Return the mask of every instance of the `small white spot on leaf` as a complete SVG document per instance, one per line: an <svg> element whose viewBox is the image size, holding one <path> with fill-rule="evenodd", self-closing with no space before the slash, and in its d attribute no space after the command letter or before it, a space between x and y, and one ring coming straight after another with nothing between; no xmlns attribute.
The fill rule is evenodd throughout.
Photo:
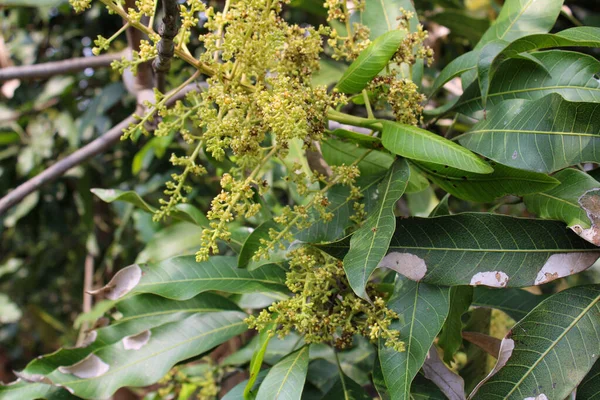
<svg viewBox="0 0 600 400"><path fill-rule="evenodd" d="M419 281L426 275L427 269L425 261L421 258L413 254L407 253L391 252L384 257L378 266L391 269L404 276L414 281Z"/></svg>
<svg viewBox="0 0 600 400"><path fill-rule="evenodd" d="M512 159L515 160L516 160L518 156L518 152L515 150L512 155Z"/></svg>
<svg viewBox="0 0 600 400"><path fill-rule="evenodd" d="M141 268L136 264L135 264L118 271L108 284L97 290L88 292L93 295L100 294L104 294L105 297L110 300L116 300L124 296L138 284L141 278L142 274Z"/></svg>
<svg viewBox="0 0 600 400"><path fill-rule="evenodd" d="M126 350L138 350L148 343L151 335L151 330L146 330L138 334L129 336L123 338L123 345Z"/></svg>
<svg viewBox="0 0 600 400"><path fill-rule="evenodd" d="M475 286L481 285L485 286L494 287L505 287L510 279L507 274L501 271L487 271L485 272L480 272L475 274L470 281L470 285Z"/></svg>
<svg viewBox="0 0 600 400"><path fill-rule="evenodd" d="M47 377L43 375L39 374L29 374L25 372L23 372L13 371L16 377L24 381L34 383L39 383L52 384L52 381Z"/></svg>
<svg viewBox="0 0 600 400"><path fill-rule="evenodd" d="M109 370L110 366L94 354L89 354L86 358L79 362L70 366L60 366L58 369L61 373L70 374L83 379L94 378L100 376L104 374Z"/></svg>
<svg viewBox="0 0 600 400"><path fill-rule="evenodd" d="M523 400L549 400L547 396L544 394L540 394L540 395L533 397L528 397Z"/></svg>
<svg viewBox="0 0 600 400"><path fill-rule="evenodd" d="M480 387L486 382L503 367L504 367L512 355L515 345L515 341L509 338L504 338L501 342L497 362L491 372L481 381L478 384L473 390L469 396L469 399L472 399Z"/></svg>
<svg viewBox="0 0 600 400"><path fill-rule="evenodd" d="M550 256L538 274L534 282L534 285L538 285L546 283L562 277L568 276L585 270L591 266L600 256L600 253L596 252L579 252L575 253L566 253L554 254Z"/></svg>

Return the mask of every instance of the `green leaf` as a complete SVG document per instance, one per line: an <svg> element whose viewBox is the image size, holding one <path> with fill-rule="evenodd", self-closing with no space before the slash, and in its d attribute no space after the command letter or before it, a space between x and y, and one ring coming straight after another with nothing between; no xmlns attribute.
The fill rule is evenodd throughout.
<svg viewBox="0 0 600 400"><path fill-rule="evenodd" d="M99 349L83 360L63 359L62 367L46 376L54 383L63 385L73 390L76 395L85 398L108 398L118 389L127 386L134 387L147 386L159 380L178 362L201 354L248 329L244 321L246 314L238 311L222 311L224 312L194 315L180 321L166 324L140 333L144 335L136 345L127 347L124 340Z"/></svg>
<svg viewBox="0 0 600 400"><path fill-rule="evenodd" d="M392 324L391 328L400 330L400 339L405 343L406 349L403 353L385 347L381 342L379 348L379 356L383 374L389 394L392 399L410 399L411 384L413 380L425 361L429 349L445 321L449 310L448 289L406 279L397 279L394 294L388 303L388 308L396 312L400 317L399 321Z"/></svg>
<svg viewBox="0 0 600 400"><path fill-rule="evenodd" d="M490 22L488 18L476 18L467 10L460 10L447 8L428 17L428 20L444 26L450 29L450 35L454 35L464 37L472 44L476 44L487 30L490 26Z"/></svg>
<svg viewBox="0 0 600 400"><path fill-rule="evenodd" d="M246 380L237 385L228 392L225 396L220 399L222 400L238 400L242 399L245 388L248 381ZM251 392L255 392L266 376L269 370L262 370L258 375Z"/></svg>
<svg viewBox="0 0 600 400"><path fill-rule="evenodd" d="M476 69L479 56L479 51L471 51L456 58L445 67L436 78L431 88L430 97L434 94L448 82L452 79L465 73Z"/></svg>
<svg viewBox="0 0 600 400"><path fill-rule="evenodd" d="M250 393L253 389L262 365L265 353L270 340L274 334L270 330L274 330L275 324L271 323L261 331L258 337L258 341L256 344L256 348L251 359L249 369L249 378L244 390L243 397L245 399L250 399Z"/></svg>
<svg viewBox="0 0 600 400"><path fill-rule="evenodd" d="M500 42L491 42L482 48L477 67L479 78L479 86L482 94L484 107L488 91L490 82L493 78L501 62L512 57L518 57L522 53L529 52L533 50L563 47L600 47L600 28L592 27L577 27L565 30L554 34L539 34L527 36L510 43L504 41Z"/></svg>
<svg viewBox="0 0 600 400"><path fill-rule="evenodd" d="M413 163L433 182L447 192L461 199L480 202L490 202L497 198L510 194L519 196L548 190L558 185L559 181L547 175L513 168L501 164L491 163L494 170L491 174L477 174L438 164L419 162Z"/></svg>
<svg viewBox="0 0 600 400"><path fill-rule="evenodd" d="M564 227L562 223L555 221L524 219L484 213L465 213L431 218L399 218L396 222L397 227L386 256L378 266L389 268L414 280L445 286L468 285L482 285L496 287L521 287L541 284L585 270L600 257L600 250ZM316 246L342 260L349 248L348 238L338 242Z"/></svg>
<svg viewBox="0 0 600 400"><path fill-rule="evenodd" d="M351 287L357 295L363 298L368 298L365 288L370 276L385 255L395 229L395 223L394 208L396 203L404 193L409 179L410 171L408 164L405 159L399 159L392 166L378 187L379 197L376 207L370 212L366 221L354 234L350 242L350 248L344 259L344 268Z"/></svg>
<svg viewBox="0 0 600 400"><path fill-rule="evenodd" d="M453 142L433 133L414 126L401 124L389 121L380 121L383 125L383 138L382 142L384 147L393 153L414 160L430 162L446 165L467 171L484 174L493 172L492 168L480 158L466 149Z"/></svg>
<svg viewBox="0 0 600 400"><path fill-rule="evenodd" d="M362 386L357 383L353 380L344 374L323 397L323 400L329 399L352 400L372 400L372 397L368 395L362 387Z"/></svg>
<svg viewBox="0 0 600 400"><path fill-rule="evenodd" d="M339 140L331 139L327 139L321 143L321 149L324 158L329 165L350 165L370 150L353 143L344 142ZM388 153L372 150L358 165L361 176L378 175L385 173L392 164L394 160L394 156Z"/></svg>
<svg viewBox="0 0 600 400"><path fill-rule="evenodd" d="M300 349L290 354L272 367L260 386L257 395L257 399L279 399L300 400L307 374L309 358L309 347L305 346Z"/></svg>
<svg viewBox="0 0 600 400"><path fill-rule="evenodd" d="M596 400L600 398L600 361L596 361L592 368L577 388L576 397L577 400Z"/></svg>
<svg viewBox="0 0 600 400"><path fill-rule="evenodd" d="M600 162L600 104L569 102L557 94L552 94L540 99L532 101L520 100L507 100L488 112L487 119L478 123L469 131L459 137L460 143L471 150L500 163L512 167L537 172L550 173L581 162Z"/></svg>
<svg viewBox="0 0 600 400"><path fill-rule="evenodd" d="M412 0L365 0L365 10L360 13L360 22L368 27L370 31L370 39L373 40L390 31L398 29L398 17L403 16L399 9L403 8L408 11L413 12L414 16L410 20L411 30L414 31L419 23Z"/></svg>
<svg viewBox="0 0 600 400"><path fill-rule="evenodd" d="M591 224L585 210L581 208L578 202L579 198L588 190L600 188L600 183L584 172L576 169L565 169L555 174L555 178L560 181L560 185L547 191L533 194L524 197L524 201L528 210L534 213L540 218L558 220L564 221L569 226L579 225L584 228L589 228Z"/></svg>
<svg viewBox="0 0 600 400"><path fill-rule="evenodd" d="M32 383L21 380L18 380L9 384L5 385L0 384L0 398L4 400L20 400L37 399L60 400L73 400L79 398L70 394L66 389L42 383Z"/></svg>
<svg viewBox="0 0 600 400"><path fill-rule="evenodd" d="M481 48L486 44L495 40L503 40L509 42L531 34L542 33L550 31L554 25L563 4L563 0L507 0L493 25L489 29L482 37L476 48Z"/></svg>
<svg viewBox="0 0 600 400"><path fill-rule="evenodd" d="M462 316L469 308L473 299L473 288L469 286L455 286L450 289L450 304L448 316L440 333L438 343L444 352L444 361L449 364L454 359L454 354L458 351L462 344L462 336L461 334L463 329Z"/></svg>
<svg viewBox="0 0 600 400"><path fill-rule="evenodd" d="M549 296L543 295L536 295L522 289L514 288L495 289L481 286L474 288L473 301L473 306L497 309L503 311L516 321L520 321L534 308L542 301Z"/></svg>
<svg viewBox="0 0 600 400"><path fill-rule="evenodd" d="M223 256L214 256L205 262L198 263L192 255L172 258L153 264L141 265L142 276L138 284L132 289L132 293L153 293L170 299L183 300L188 299L204 291L215 290L230 293L248 293L266 291L274 291L283 292L287 291L285 284L286 270L274 265L266 265L254 271L237 268L237 257Z"/></svg>
<svg viewBox="0 0 600 400"><path fill-rule="evenodd" d="M417 193L422 191L429 187L429 182L425 176L421 173L419 169L414 166L413 163L409 163L410 171L410 177L407 186L406 193Z"/></svg>
<svg viewBox="0 0 600 400"><path fill-rule="evenodd" d="M145 201L134 191L126 191L114 189L103 189L95 188L90 190L93 193L105 202L110 203L117 201L123 201L131 204L149 213L155 213L156 209ZM193 223L200 226L206 227L210 226L208 220L203 213L191 204L182 203L175 206L175 210L169 215L176 219Z"/></svg>
<svg viewBox="0 0 600 400"><path fill-rule="evenodd" d="M517 58L513 58L502 63L490 84L487 102L487 107L495 106L505 100L518 99L536 100L552 93L557 93L563 96L566 100L580 102L600 102L600 81L593 77L600 69L600 62L591 56L575 52L555 50L532 53L528 60ZM460 99L453 108L457 112L472 115L484 108L478 83L474 83L466 88Z"/></svg>
<svg viewBox="0 0 600 400"><path fill-rule="evenodd" d="M180 321L190 316L205 313L223 311L240 311L234 303L227 299L212 293L203 293L195 297L184 301L171 300L155 295L145 294L133 296L120 301L116 306L117 310L122 314L122 318L104 327L97 328L89 338L95 339L85 347L73 348L63 348L51 354L35 359L27 365L22 372L29 375L48 375L57 369L68 360L75 362L84 358L90 354L119 343L125 337L135 335L150 329L169 323Z"/></svg>
<svg viewBox="0 0 600 400"><path fill-rule="evenodd" d="M590 285L571 288L554 295L542 302L520 322L512 328L511 333L502 341L499 362L492 372L492 376L481 382L471 395L475 399L499 398L512 399L520 399L544 395L550 399L564 399L573 391L588 372L599 357L600 338L597 327L600 326L600 285Z"/></svg>
<svg viewBox="0 0 600 400"><path fill-rule="evenodd" d="M398 49L406 34L406 31L394 30L385 33L373 41L348 68L337 84L336 88L342 93L352 94L357 93L364 89L373 78L387 65L389 61Z"/></svg>
<svg viewBox="0 0 600 400"><path fill-rule="evenodd" d="M417 374L416 378L415 378L411 387L411 395L414 400L447 400L447 397L441 392L439 388L430 381L424 377L420 374Z"/></svg>
<svg viewBox="0 0 600 400"><path fill-rule="evenodd" d="M267 264L278 263L286 260L286 250L282 250L278 248L268 254L270 254L269 260L263 258L257 261L252 260L252 258L258 249L262 246L261 239L270 241L269 231L272 229L279 230L279 225L272 220L270 220L265 222L252 231L244 243L240 252L238 260L238 264L240 268L247 268L251 271ZM290 243L283 243L286 247Z"/></svg>

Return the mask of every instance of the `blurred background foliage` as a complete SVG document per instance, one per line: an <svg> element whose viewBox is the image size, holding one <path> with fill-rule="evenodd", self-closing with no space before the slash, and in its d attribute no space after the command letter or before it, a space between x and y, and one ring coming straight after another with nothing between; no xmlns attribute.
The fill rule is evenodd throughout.
<svg viewBox="0 0 600 400"><path fill-rule="evenodd" d="M94 287L106 282L116 270L135 261L155 261L175 255L193 253L199 246L201 227L187 222L154 223L149 213L124 202L105 203L91 192L94 187L137 191L149 203L155 205L172 170L168 157L173 152L185 155L186 147L175 134L164 138L141 138L135 143L125 140L34 193L0 218L0 381L8 382L14 378L11 371L21 369L30 359L76 341L77 332L73 325L82 308L84 267L86 259L94 265ZM135 111L135 97L127 93L119 74L107 68L98 68L36 81L0 82L0 196L100 135ZM79 57L91 57L92 42L97 35L108 37L120 27L121 21L96 3L91 11L77 16L65 0L0 0L0 66L36 64ZM503 5L500 0L421 0L415 2L421 19L431 34L430 43L436 53L436 63L426 71L426 81L431 82L442 66L472 48ZM566 1L567 7L555 29L559 30L580 24L600 27L600 3L596 0ZM319 0L293 0L283 15L288 21L315 25L326 24L326 16ZM219 188L218 181L221 172L217 162L208 175L193 182L192 204L204 211ZM440 194L431 186L422 191L410 194L404 204L416 215L426 215L438 204ZM334 83L342 72L333 60L324 59L318 83ZM283 183L266 202L274 211L294 195ZM511 197L497 204L499 212L525 216L524 208ZM454 212L491 208L451 198L450 207ZM171 87L180 84L189 73L177 73L186 67L175 60L169 83ZM598 280L592 271L569 279ZM249 232L245 227L233 233L241 242ZM112 47L116 52L127 45L124 37ZM598 57L594 49L581 49ZM460 119L453 128L460 131ZM199 48L196 40L189 48ZM445 129L441 121L435 129ZM543 290L553 290L550 284Z"/></svg>

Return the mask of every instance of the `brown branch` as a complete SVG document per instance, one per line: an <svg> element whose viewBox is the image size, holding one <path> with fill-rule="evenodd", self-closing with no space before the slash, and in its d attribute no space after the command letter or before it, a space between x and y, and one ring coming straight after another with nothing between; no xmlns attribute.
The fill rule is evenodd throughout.
<svg viewBox="0 0 600 400"><path fill-rule="evenodd" d="M161 38L157 46L158 56L153 63L153 67L156 74L157 84L157 88L164 94L166 81L166 74L169 70L171 65L171 60L175 51L174 40L178 31L178 22L179 10L177 0L162 0L164 15L159 31Z"/></svg>
<svg viewBox="0 0 600 400"><path fill-rule="evenodd" d="M43 185L58 178L70 169L105 151L118 141L122 135L124 129L136 121L133 116L129 116L111 129L103 135L61 160L57 162L39 174L20 185L0 199L0 216L28 195L37 190ZM190 84L175 94L166 102L167 106L173 105L176 101L181 99L189 92L198 88L198 84Z"/></svg>
<svg viewBox="0 0 600 400"><path fill-rule="evenodd" d="M0 82L14 79L27 80L31 80L47 78L56 75L64 74L83 70L87 68L97 68L108 67L115 60L120 60L125 53L123 52L105 54L93 57L88 57L74 58L55 62L51 62L33 65L10 67L0 69Z"/></svg>

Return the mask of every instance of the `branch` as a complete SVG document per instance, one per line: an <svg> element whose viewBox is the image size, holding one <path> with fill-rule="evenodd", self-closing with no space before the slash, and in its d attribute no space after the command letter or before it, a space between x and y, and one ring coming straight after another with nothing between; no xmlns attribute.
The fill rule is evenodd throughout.
<svg viewBox="0 0 600 400"><path fill-rule="evenodd" d="M29 180L20 185L0 199L0 216L28 195L37 190L43 185L58 178L70 169L105 151L118 141L122 135L124 129L137 120L133 116L129 116L104 134L68 156L52 165L42 172ZM189 92L197 89L198 84L190 84L171 97L166 103L167 107L173 105L176 101L181 99Z"/></svg>
<svg viewBox="0 0 600 400"><path fill-rule="evenodd" d="M178 31L178 17L179 15L178 4L176 0L162 0L164 15L159 31L161 38L157 46L158 56L153 63L153 67L156 74L157 82L157 86L160 92L164 93L165 87L166 73L170 70L171 60L175 52L174 40Z"/></svg>
<svg viewBox="0 0 600 400"><path fill-rule="evenodd" d="M50 77L56 75L64 74L83 70L87 68L93 68L108 67L114 60L120 60L125 53L123 52L104 54L99 56L75 58L55 62L51 62L33 65L10 67L0 69L0 82L13 79L28 80L41 79Z"/></svg>

